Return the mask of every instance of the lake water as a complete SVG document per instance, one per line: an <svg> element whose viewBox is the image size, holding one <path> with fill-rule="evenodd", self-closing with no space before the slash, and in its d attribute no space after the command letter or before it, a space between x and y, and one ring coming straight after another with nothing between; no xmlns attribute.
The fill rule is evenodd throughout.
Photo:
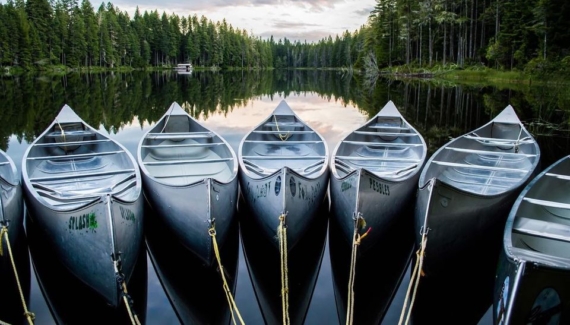
<svg viewBox="0 0 570 325"><path fill-rule="evenodd" d="M324 136L331 152L343 136L366 121L391 99L408 121L423 134L431 154L450 139L484 124L509 104L513 105L522 121L539 142L542 153L542 168L570 153L568 126L570 101L567 89L553 87L499 87L475 85L459 86L441 82L378 80L374 86L367 86L356 76L339 72L288 72L260 73L221 73L199 72L187 76L168 73L149 73L70 75L62 77L30 76L21 77L5 76L0 79L0 120L4 126L0 131L0 147L10 155L20 169L22 156L28 144L47 127L64 104L68 104L88 123L121 142L134 154L142 134L163 115L173 101L178 102L205 125L223 136L236 151L243 136L270 114L283 98L300 118ZM437 321L441 324L457 322L453 310L461 310L462 324L491 324L492 272L496 266L482 263L479 268L492 271L483 272L468 270L439 284L418 298L415 307L422 316L416 323ZM356 292L356 307L361 319L378 319L375 294L384 296L394 288L395 297L381 324L397 324L409 280L409 257L412 251L409 240L396 236L367 261L360 272L370 290L365 293ZM297 311L307 324L344 324L337 315L338 288L346 285L340 281L335 285L333 267L342 268L341 259L332 255L325 224L325 231L315 229L315 252L299 257L299 263L312 270L315 277L302 280L304 301L299 303L303 310ZM252 283L261 282L258 275L263 273L263 253L257 260L255 243L249 243L248 261L261 260L258 273L250 274L241 243L236 238L234 283L236 303L246 324L264 324L262 308L270 308L262 293L256 292ZM147 254L144 299L134 300L147 324L176 324L180 323L155 269L154 264L161 262ZM36 314L36 324L50 324L55 323L32 270L28 308ZM187 302L176 300L190 310L200 305L201 297L209 297L213 286L220 285L214 282L210 287L187 287ZM179 269L186 263L180 258L174 258L175 262L163 261L172 268ZM182 279L203 276L187 267L187 274L178 274ZM226 302L223 297L214 303L222 307L217 313L227 313ZM454 306L468 298L476 302ZM165 248L165 254L177 250ZM381 286L386 280L394 284ZM280 281L277 273L275 284ZM65 313L65 307L58 312Z"/></svg>

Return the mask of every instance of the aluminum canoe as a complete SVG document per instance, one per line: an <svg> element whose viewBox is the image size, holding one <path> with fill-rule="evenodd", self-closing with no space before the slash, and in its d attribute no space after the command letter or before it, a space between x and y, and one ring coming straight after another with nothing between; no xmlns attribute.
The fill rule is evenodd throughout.
<svg viewBox="0 0 570 325"><path fill-rule="evenodd" d="M69 106L65 105L52 123L28 148L24 154L22 164L22 176L25 201L32 221L49 239L55 256L73 274L114 306L121 303L114 260L128 282L137 260L143 237L143 198L140 172L133 156L122 145L85 123Z"/></svg>
<svg viewBox="0 0 570 325"><path fill-rule="evenodd" d="M332 216L338 224L347 242L352 243L356 218L363 218L367 225L358 231L362 233L370 229L366 239L362 240L360 247L362 252L369 248L388 232L396 220L413 201L420 172L426 160L427 146L421 134L403 118L392 101L389 101L377 114L363 125L350 133L337 145L333 152L330 164L331 173L330 186Z"/></svg>
<svg viewBox="0 0 570 325"><path fill-rule="evenodd" d="M570 286L570 214L570 156L565 156L543 171L527 185L518 197L509 214L504 231L502 251L497 270L494 295L493 316L495 324L566 324L570 322Z"/></svg>
<svg viewBox="0 0 570 325"><path fill-rule="evenodd" d="M265 235L278 247L277 234L280 215L286 215L287 237L289 251L304 236L308 228L313 224L317 212L324 199L328 187L329 175L328 161L329 150L323 137L298 117L283 99L273 112L242 139L239 146L238 155L240 170L240 188L246 204Z"/></svg>
<svg viewBox="0 0 570 325"><path fill-rule="evenodd" d="M445 144L432 155L423 169L419 179L414 221L415 225L416 246L420 247L423 232L427 238L423 271L428 276L436 274L439 270L453 266L453 261L469 258L465 253L482 246L482 242L496 241L498 246L507 215L517 197L524 187L537 172L540 159L540 150L538 144L519 119L513 107L508 105L504 110L488 123Z"/></svg>
<svg viewBox="0 0 570 325"><path fill-rule="evenodd" d="M210 266L215 260L214 250L209 230L214 225L217 243L222 247L228 234L236 213L238 186L238 166L235 152L227 142L215 132L205 127L183 110L178 103L174 102L163 116L143 137L139 143L137 157L142 175L145 196L157 214L185 247L194 253Z"/></svg>

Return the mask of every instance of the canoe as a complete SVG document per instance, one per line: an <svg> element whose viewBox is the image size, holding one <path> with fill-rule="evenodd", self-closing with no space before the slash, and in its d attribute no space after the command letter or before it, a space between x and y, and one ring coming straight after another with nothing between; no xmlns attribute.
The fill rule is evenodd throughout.
<svg viewBox="0 0 570 325"><path fill-rule="evenodd" d="M509 105L491 121L481 127L452 140L437 150L430 158L423 169L419 179L414 222L417 247L421 247L422 238L427 238L423 271L427 276L433 275L453 265L453 261L468 257L466 252L476 250L485 244L495 240L498 248L508 212L519 194L526 184L536 173L540 158L540 150L537 143L518 118L512 106Z"/></svg>
<svg viewBox="0 0 570 325"><path fill-rule="evenodd" d="M509 214L504 231L501 259L499 260L495 285L493 314L494 324L566 324L570 322L569 310L570 300L570 238L570 168L570 156L565 156L543 171L527 185L518 197Z"/></svg>
<svg viewBox="0 0 570 325"><path fill-rule="evenodd" d="M143 180L144 195L157 214L183 245L209 265L215 261L212 241L208 230L214 225L219 246L223 246L236 212L238 185L238 167L235 153L229 144L219 135L203 126L182 109L175 101L163 116L143 137L138 145L137 156Z"/></svg>
<svg viewBox="0 0 570 325"><path fill-rule="evenodd" d="M361 243L359 252L364 252L387 233L396 220L413 201L420 172L427 156L427 146L422 136L402 116L392 101L389 101L380 112L363 125L346 136L334 149L330 165L331 172L330 185L332 215L342 230L343 237L348 243L352 243L356 217L365 219L366 227L372 229Z"/></svg>
<svg viewBox="0 0 570 325"><path fill-rule="evenodd" d="M326 194L329 178L328 159L329 155L328 148L322 136L298 117L283 99L272 113L243 138L239 145L238 156L240 168L240 187L246 203L265 236L272 239L273 244L278 248L277 231L280 215L286 215L288 249L291 250L314 221L316 213Z"/></svg>
<svg viewBox="0 0 570 325"><path fill-rule="evenodd" d="M85 123L69 106L65 105L52 123L25 151L22 162L22 175L25 201L31 220L50 239L48 243L53 247L53 257L59 259L70 272L104 298L113 306L118 306L121 297L117 283L116 262L127 283L130 278L138 257L143 237L143 198L140 172L134 158L122 145Z"/></svg>
<svg viewBox="0 0 570 325"><path fill-rule="evenodd" d="M23 200L19 174L13 161L4 151L0 150L0 226L6 226L8 230L9 244L11 249L18 274L19 284L16 280L14 273L12 262L8 253L8 243L4 234L0 239L0 244L3 250L3 254L0 258L0 286L2 293L0 297L0 320L9 323L21 323L25 321L22 303L20 299L18 285L20 285L26 304L28 303L30 290L30 266L25 233L23 223L24 204Z"/></svg>

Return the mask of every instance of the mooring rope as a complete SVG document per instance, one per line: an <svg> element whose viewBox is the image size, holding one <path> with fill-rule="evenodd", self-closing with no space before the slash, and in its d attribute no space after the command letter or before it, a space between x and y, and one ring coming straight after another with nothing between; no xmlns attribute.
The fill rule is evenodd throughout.
<svg viewBox="0 0 570 325"><path fill-rule="evenodd" d="M285 135L280 134L281 131L279 129L277 120L276 115L273 115L277 130L279 132L278 134L279 138L283 141L285 141L289 138L290 134L289 130Z"/></svg>
<svg viewBox="0 0 570 325"><path fill-rule="evenodd" d="M289 307L288 286L288 255L287 235L286 218L286 214L281 214L279 217L279 225L277 231L278 235L281 267L281 280L282 286L281 290L282 300L282 308L283 324L286 325L290 324L289 312L288 311Z"/></svg>
<svg viewBox="0 0 570 325"><path fill-rule="evenodd" d="M349 279L348 287L347 308L346 325L353 325L354 311L354 302L355 296L354 289L356 266L357 255L357 251L362 239L363 239L367 236L371 229L370 227L363 235L360 235L359 230L365 227L366 223L364 219L359 213L354 219L354 232L353 237L351 257Z"/></svg>
<svg viewBox="0 0 570 325"><path fill-rule="evenodd" d="M241 315L239 311L224 274L224 269L221 262L221 258L218 245L216 238L216 233L215 226L212 222L212 226L208 230L210 236L211 236L215 254L223 283L223 287L228 303L230 310L230 314L234 325L236 324L235 316L237 316L241 324L245 324Z"/></svg>
<svg viewBox="0 0 570 325"><path fill-rule="evenodd" d="M141 324L134 310L133 302L127 290L126 282L124 276L121 271L117 259L113 258L113 261L118 284L120 290L130 319L133 325L139 325Z"/></svg>
<svg viewBox="0 0 570 325"><path fill-rule="evenodd" d="M29 324L32 325L34 324L35 314L29 311L27 307L17 270L12 251L9 239L8 230L7 226L3 224L0 233L0 256L3 256L3 251L2 238L5 237L6 244L7 246L10 259L20 296L26 318Z"/></svg>
<svg viewBox="0 0 570 325"><path fill-rule="evenodd" d="M405 315L407 314L405 324L407 325L409 322L417 291L420 279L423 275L423 263L427 244L429 228L427 228L427 218L432 195L434 179L433 177L429 182L428 187L429 195L424 218L424 225L420 228L421 240L420 247L416 253L416 260L407 291L398 325L401 325ZM413 291L409 307L406 314L407 303L413 286Z"/></svg>

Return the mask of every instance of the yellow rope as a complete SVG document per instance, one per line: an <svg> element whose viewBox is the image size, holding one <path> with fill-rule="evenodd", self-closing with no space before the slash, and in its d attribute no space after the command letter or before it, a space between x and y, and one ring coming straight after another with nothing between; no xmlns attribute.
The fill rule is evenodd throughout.
<svg viewBox="0 0 570 325"><path fill-rule="evenodd" d="M141 325L137 315L131 310L131 306L129 301L128 299L129 295L127 289L127 287L125 281L123 277L121 277L120 284L123 294L123 300L132 324L135 325ZM113 260L116 274L120 276L121 273L118 267L117 262L116 260Z"/></svg>
<svg viewBox="0 0 570 325"><path fill-rule="evenodd" d="M289 307L288 290L288 268L287 264L288 260L287 253L288 248L287 241L286 214L281 214L279 217L278 235L279 245L281 264L281 277L282 287L281 291L282 295L282 306L283 324L286 325L290 324L290 320L288 311Z"/></svg>
<svg viewBox="0 0 570 325"><path fill-rule="evenodd" d="M398 325L401 325L403 320L406 313L407 304L410 293L413 286L413 290L412 297L410 303L409 309L407 309L407 314L405 324L409 323L410 318L421 276L423 276L423 262L425 255L425 251L427 244L427 234L429 230L427 227L427 220L428 210L430 205L433 187L435 179L433 178L429 180L428 189L430 191L428 201L426 207L426 214L424 218L424 224L420 231L421 235L421 240L420 247L416 253L417 258L414 267L410 280L401 314Z"/></svg>
<svg viewBox="0 0 570 325"><path fill-rule="evenodd" d="M21 286L18 274L13 256L9 239L8 231L7 226L3 225L0 231L0 256L3 255L2 244L1 240L4 235L7 246L9 255L17 284L21 300L26 318L29 324L32 325L34 324L35 314L29 311L27 307L23 292Z"/></svg>
<svg viewBox="0 0 570 325"><path fill-rule="evenodd" d="M282 141L286 141L289 137L290 136L290 132L287 132L287 134L283 135L279 133L278 135L279 137ZM279 129L277 120L276 115L273 115L276 126L278 132L282 132Z"/></svg>
<svg viewBox="0 0 570 325"><path fill-rule="evenodd" d="M225 292L228 303L230 310L230 314L234 325L236 324L234 313L238 317L241 324L245 324L236 304L224 274L224 270L221 262L221 258L216 238L216 233L215 226L212 224L211 228L209 228L209 235L211 236L215 254L218 264L223 283L224 292Z"/></svg>
<svg viewBox="0 0 570 325"><path fill-rule="evenodd" d="M357 216L355 220L351 257L349 279L348 289L347 308L346 325L353 325L354 311L354 298L355 294L354 291L355 275L357 251L362 239L363 239L367 236L371 229L370 227L362 236L359 232L359 229L363 228L366 224L364 218Z"/></svg>

